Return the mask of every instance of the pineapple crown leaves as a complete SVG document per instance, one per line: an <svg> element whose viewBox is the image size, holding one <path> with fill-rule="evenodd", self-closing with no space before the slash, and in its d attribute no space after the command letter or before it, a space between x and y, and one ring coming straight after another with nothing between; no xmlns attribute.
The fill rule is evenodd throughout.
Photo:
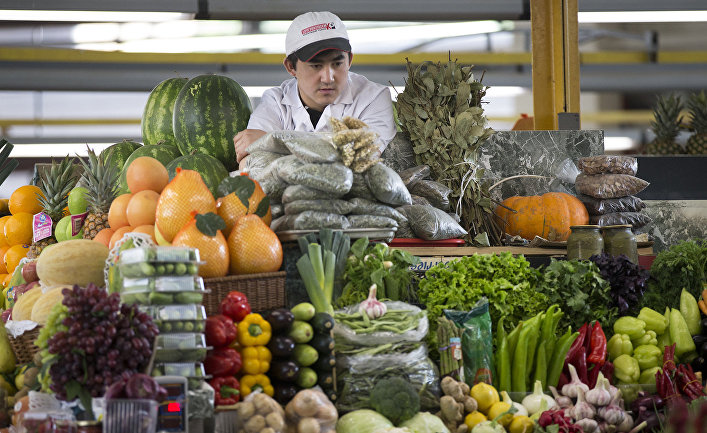
<svg viewBox="0 0 707 433"><path fill-rule="evenodd" d="M198 230L205 235L212 237L217 235L218 231L226 228L226 224L224 220L218 215L212 212L204 214L195 214L194 217L196 221L195 225Z"/></svg>
<svg viewBox="0 0 707 433"><path fill-rule="evenodd" d="M236 195L246 209L247 211L249 208L249 201L255 190L255 183L252 179L245 175L239 175L241 176L229 177L224 178L217 188L218 197L224 197L232 193ZM259 203L255 213L257 216L262 217L267 213L269 206L269 197L265 196Z"/></svg>
<svg viewBox="0 0 707 433"><path fill-rule="evenodd" d="M679 134L681 124L683 119L680 114L683 108L683 104L680 96L672 94L666 96L658 96L654 108L654 120L650 121L651 128L660 141L673 141L675 137Z"/></svg>
<svg viewBox="0 0 707 433"><path fill-rule="evenodd" d="M703 91L691 94L688 100L687 104L690 115L690 129L700 134L707 133L707 94Z"/></svg>
<svg viewBox="0 0 707 433"><path fill-rule="evenodd" d="M113 162L113 153L109 152L104 159L98 157L94 151L87 145L88 162L84 161L80 156L78 159L84 169L83 177L87 183L88 191L86 195L93 208L106 207L105 212L110 204L117 195L118 181L120 173L119 169Z"/></svg>
<svg viewBox="0 0 707 433"><path fill-rule="evenodd" d="M50 167L46 170L40 173L40 178L39 187L44 196L38 195L38 199L44 210L52 219L57 219L63 217L63 208L67 206L69 192L73 189L77 181L75 173L74 159L67 156L59 163L52 159Z"/></svg>

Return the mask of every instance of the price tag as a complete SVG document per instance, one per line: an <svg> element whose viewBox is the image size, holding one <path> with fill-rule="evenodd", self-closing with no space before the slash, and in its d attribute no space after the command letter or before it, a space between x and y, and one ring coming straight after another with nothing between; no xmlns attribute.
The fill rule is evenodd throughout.
<svg viewBox="0 0 707 433"><path fill-rule="evenodd" d="M81 214L71 215L71 237L76 236L81 230L83 226L84 221L88 213L89 212L85 212Z"/></svg>
<svg viewBox="0 0 707 433"><path fill-rule="evenodd" d="M41 212L33 215L33 243L38 241L52 236L52 219L45 212Z"/></svg>

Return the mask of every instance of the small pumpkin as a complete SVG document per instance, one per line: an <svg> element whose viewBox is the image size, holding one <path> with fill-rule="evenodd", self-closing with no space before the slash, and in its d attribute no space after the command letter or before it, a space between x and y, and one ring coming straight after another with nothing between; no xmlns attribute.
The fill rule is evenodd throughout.
<svg viewBox="0 0 707 433"><path fill-rule="evenodd" d="M588 224L589 219L587 209L580 200L570 194L558 192L552 192L537 196L514 196L503 201L502 206L496 208L495 213L499 223L506 233L513 236L517 235L527 239L532 240L536 235L551 241L566 241L570 233L570 226ZM507 207L516 211L515 213L503 207Z"/></svg>

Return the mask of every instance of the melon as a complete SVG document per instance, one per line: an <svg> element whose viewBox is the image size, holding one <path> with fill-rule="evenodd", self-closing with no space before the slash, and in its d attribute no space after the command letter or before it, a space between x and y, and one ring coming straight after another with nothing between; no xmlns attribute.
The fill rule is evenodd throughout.
<svg viewBox="0 0 707 433"><path fill-rule="evenodd" d="M39 299L42 294L41 286L37 285L18 297L18 299L13 308L12 316L14 320L18 321L27 320L31 320L31 313L35 302Z"/></svg>
<svg viewBox="0 0 707 433"><path fill-rule="evenodd" d="M188 80L185 78L170 78L158 84L151 92L148 97L143 113L141 124L142 138L145 145L170 144L175 145L175 140L172 124L173 122L173 111L175 100L179 92Z"/></svg>
<svg viewBox="0 0 707 433"><path fill-rule="evenodd" d="M217 75L200 75L188 81L180 91L175 101L173 119L173 129L177 145L182 155L188 155L195 151L216 157L230 171L236 170L238 166L233 141L235 135L246 128L252 109L249 99L242 87L235 81L229 77Z"/></svg>
<svg viewBox="0 0 707 433"><path fill-rule="evenodd" d="M220 161L212 156L200 153L182 156L173 160L166 166L169 176L170 181L174 178L177 166L183 169L194 170L200 174L204 182L216 199L218 197L217 188L221 181L229 175L228 171Z"/></svg>
<svg viewBox="0 0 707 433"><path fill-rule="evenodd" d="M128 190L126 177L127 169L131 162L140 157L147 156L154 158L161 162L166 167L173 160L181 156L181 154L176 146L165 144L156 144L154 145L146 145L137 149L129 156L124 165L120 177L119 190L118 195L130 192Z"/></svg>
<svg viewBox="0 0 707 433"><path fill-rule="evenodd" d="M118 171L121 171L126 161L135 150L143 145L134 141L124 140L123 141L112 145L104 149L99 156L101 162L105 163L106 159L110 156L112 157L112 165L117 167Z"/></svg>
<svg viewBox="0 0 707 433"><path fill-rule="evenodd" d="M40 324L41 325L46 325L48 317L53 307L63 301L63 294L62 292L64 288L72 289L74 287L67 285L63 286L58 286L49 290L41 295L34 303L31 312L31 320Z"/></svg>
<svg viewBox="0 0 707 433"><path fill-rule="evenodd" d="M107 246L101 243L85 239L75 239L55 244L50 248L45 249L37 260L37 274L44 285L50 287L58 285L78 285L84 287L91 283L100 287L105 286L104 275L104 269L109 250Z"/></svg>

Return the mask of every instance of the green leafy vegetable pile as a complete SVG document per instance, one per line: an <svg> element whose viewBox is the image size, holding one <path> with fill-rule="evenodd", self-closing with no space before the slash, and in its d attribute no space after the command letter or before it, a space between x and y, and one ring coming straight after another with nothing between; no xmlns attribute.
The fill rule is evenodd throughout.
<svg viewBox="0 0 707 433"><path fill-rule="evenodd" d="M611 295L611 285L601 277L600 271L596 264L590 261L568 260L570 261L551 259L551 263L545 268L543 275L543 282L538 288L549 298L550 304L558 304L561 310L565 313L559 325L559 329L565 329L571 325L573 329L578 329L584 324L599 319L604 329L612 329L614 321L618 318L618 310Z"/></svg>
<svg viewBox="0 0 707 433"><path fill-rule="evenodd" d="M674 308L679 305L680 294L683 288L690 292L698 300L702 290L702 282L706 282L707 268L707 240L699 240L697 241L684 241L674 245L667 250L660 252L656 257L651 267L651 280L645 293L641 306L651 308L657 311L664 311L665 307Z"/></svg>

